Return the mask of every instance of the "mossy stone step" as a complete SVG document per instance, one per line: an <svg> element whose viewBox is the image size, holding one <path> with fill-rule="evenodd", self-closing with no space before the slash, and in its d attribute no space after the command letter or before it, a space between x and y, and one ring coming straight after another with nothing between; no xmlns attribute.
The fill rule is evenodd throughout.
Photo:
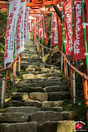
<svg viewBox="0 0 88 132"><path fill-rule="evenodd" d="M34 121L33 122L29 122L19 123L4 123L0 124L0 132L37 132L38 127L38 123Z"/></svg>

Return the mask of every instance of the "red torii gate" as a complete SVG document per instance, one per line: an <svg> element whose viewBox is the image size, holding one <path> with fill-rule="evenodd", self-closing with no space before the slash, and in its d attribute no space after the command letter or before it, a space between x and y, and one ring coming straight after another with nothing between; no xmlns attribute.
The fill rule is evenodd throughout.
<svg viewBox="0 0 88 132"><path fill-rule="evenodd" d="M64 1L67 1L65 0L26 0L27 1L26 6L30 6L28 7L32 6L31 7L35 6L39 6L40 7L46 5L52 5L59 4ZM3 8L8 8L8 1L11 1L9 0L3 0L5 1L0 1L0 9ZM25 0L21 0L23 3Z"/></svg>

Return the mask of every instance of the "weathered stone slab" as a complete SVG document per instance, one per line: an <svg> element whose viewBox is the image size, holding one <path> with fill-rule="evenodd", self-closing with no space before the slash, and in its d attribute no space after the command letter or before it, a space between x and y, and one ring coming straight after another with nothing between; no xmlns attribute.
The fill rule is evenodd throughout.
<svg viewBox="0 0 88 132"><path fill-rule="evenodd" d="M38 101L24 101L24 105L27 106L32 106L40 108L42 107L42 103L41 103Z"/></svg>
<svg viewBox="0 0 88 132"><path fill-rule="evenodd" d="M56 107L60 106L65 102L63 101L45 101L43 102L42 103L42 107Z"/></svg>
<svg viewBox="0 0 88 132"><path fill-rule="evenodd" d="M61 107L44 107L40 109L43 111L51 111L60 112L64 109Z"/></svg>
<svg viewBox="0 0 88 132"><path fill-rule="evenodd" d="M19 100L29 100L29 94L27 93L13 92L15 93L12 93L12 99Z"/></svg>
<svg viewBox="0 0 88 132"><path fill-rule="evenodd" d="M19 112L15 112L11 113L0 113L0 122L2 123L5 122L3 123L12 122L26 122L28 120L28 116L26 114Z"/></svg>
<svg viewBox="0 0 88 132"><path fill-rule="evenodd" d="M29 94L31 99L41 101L42 102L43 101L47 101L48 99L48 94L46 93L38 92L34 92Z"/></svg>
<svg viewBox="0 0 88 132"><path fill-rule="evenodd" d="M23 79L36 79L36 76L33 74L23 74L22 77L23 75Z"/></svg>
<svg viewBox="0 0 88 132"><path fill-rule="evenodd" d="M26 106L22 106L18 107L8 107L5 109L5 113L8 112L12 113L17 112L21 112L27 114L32 114L40 110L40 109L36 107Z"/></svg>
<svg viewBox="0 0 88 132"><path fill-rule="evenodd" d="M68 92L50 92L49 91L48 96L49 101L55 101L63 99L70 99L71 96L70 95Z"/></svg>
<svg viewBox="0 0 88 132"><path fill-rule="evenodd" d="M76 126L75 121L69 120L71 121L49 121L43 124L39 125L39 132L73 132L74 131L75 132L76 130Z"/></svg>
<svg viewBox="0 0 88 132"><path fill-rule="evenodd" d="M55 92L66 91L67 89L65 85L58 85L52 86L52 85L44 88L45 92Z"/></svg>
<svg viewBox="0 0 88 132"><path fill-rule="evenodd" d="M48 111L39 111L34 114L30 116L29 117L29 121L31 118L31 121L37 121L39 123L43 123L47 121L57 121L62 120L62 114L60 112Z"/></svg>
<svg viewBox="0 0 88 132"><path fill-rule="evenodd" d="M12 124L8 123L4 123L0 124L0 132L37 132L38 124L38 123L34 121L35 122L31 122L19 123L10 123Z"/></svg>

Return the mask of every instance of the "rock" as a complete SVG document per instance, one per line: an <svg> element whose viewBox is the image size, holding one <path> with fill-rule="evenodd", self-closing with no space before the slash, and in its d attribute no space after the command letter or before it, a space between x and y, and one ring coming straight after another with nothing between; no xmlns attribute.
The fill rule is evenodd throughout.
<svg viewBox="0 0 88 132"><path fill-rule="evenodd" d="M32 106L40 108L42 107L42 103L41 103L38 101L24 101L24 105L27 106Z"/></svg>
<svg viewBox="0 0 88 132"><path fill-rule="evenodd" d="M25 93L16 92L12 93L12 99L19 100L29 100L29 96L28 93Z"/></svg>
<svg viewBox="0 0 88 132"><path fill-rule="evenodd" d="M32 92L34 93L30 93L30 98L34 100L37 100L42 102L43 101L47 101L48 99L48 94L47 93L37 92Z"/></svg>
<svg viewBox="0 0 88 132"><path fill-rule="evenodd" d="M27 88L23 87L25 88L21 88L17 91L21 92L25 92L29 93L34 92L44 92L44 89L40 87L25 87Z"/></svg>
<svg viewBox="0 0 88 132"><path fill-rule="evenodd" d="M31 121L37 121L39 123L43 123L47 121L57 121L62 120L62 114L60 112L48 111L40 111L36 112L36 113L31 115L30 117L29 115L29 121L31 118Z"/></svg>
<svg viewBox="0 0 88 132"><path fill-rule="evenodd" d="M33 74L23 74L22 77L23 75L23 79L36 79L36 76Z"/></svg>
<svg viewBox="0 0 88 132"><path fill-rule="evenodd" d="M48 95L48 100L51 101L55 101L63 99L70 99L71 97L69 93L67 92L49 92Z"/></svg>
<svg viewBox="0 0 88 132"><path fill-rule="evenodd" d="M3 121L4 123L11 122L26 122L28 120L28 116L25 114L21 112L15 112L11 113L0 113L0 120L1 124Z"/></svg>
<svg viewBox="0 0 88 132"><path fill-rule="evenodd" d="M53 86L49 86L44 88L45 92L55 92L66 91L67 89L65 85L57 85Z"/></svg>
<svg viewBox="0 0 88 132"><path fill-rule="evenodd" d="M43 111L51 111L60 112L64 109L61 107L45 107L40 109Z"/></svg>
<svg viewBox="0 0 88 132"><path fill-rule="evenodd" d="M42 103L42 107L56 107L60 106L65 102L63 101L45 101Z"/></svg>
<svg viewBox="0 0 88 132"><path fill-rule="evenodd" d="M44 82L41 83L42 87L46 87L51 86L60 85L61 83L61 81L57 80L46 80L48 81Z"/></svg>
<svg viewBox="0 0 88 132"><path fill-rule="evenodd" d="M39 127L39 132L73 132L74 131L75 132L76 130L76 128L75 121L49 121L43 124L40 124Z"/></svg>
<svg viewBox="0 0 88 132"><path fill-rule="evenodd" d="M48 73L44 73L42 74L38 74L37 73L36 78L46 79L45 78L49 76L49 74Z"/></svg>
<svg viewBox="0 0 88 132"><path fill-rule="evenodd" d="M76 112L70 111L65 111L61 112L64 120L76 120L78 118L78 114Z"/></svg>
<svg viewBox="0 0 88 132"><path fill-rule="evenodd" d="M10 123L12 124L8 123L4 123L0 124L0 132L37 132L38 124L38 123L34 121L35 122L31 122L19 123Z"/></svg>
<svg viewBox="0 0 88 132"><path fill-rule="evenodd" d="M12 113L17 112L21 112L27 114L32 114L40 110L39 108L27 106L25 107L26 106L21 106L19 107L8 107L5 109L5 113L8 112Z"/></svg>

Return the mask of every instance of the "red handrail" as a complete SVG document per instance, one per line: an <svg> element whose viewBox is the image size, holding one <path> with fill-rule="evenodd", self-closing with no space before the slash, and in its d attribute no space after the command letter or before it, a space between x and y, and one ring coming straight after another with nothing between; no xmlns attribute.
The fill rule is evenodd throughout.
<svg viewBox="0 0 88 132"><path fill-rule="evenodd" d="M79 74L82 78L83 82L84 91L85 103L87 107L88 105L88 76L87 75L76 68L71 64L65 55L61 50L58 50L59 54L60 52L60 57L62 55L64 58L64 67L65 79L67 79L66 76L66 63L65 65L66 61L70 68L70 74L71 86L71 90L72 102L73 104L73 97L74 99L73 94L73 70ZM35 38L35 39L40 46L49 50L50 51L55 49L53 49L49 48L43 45ZM87 126L88 124L88 109L87 111ZM50 52L49 51L49 53L50 53ZM61 59L60 58L60 60L61 60Z"/></svg>

